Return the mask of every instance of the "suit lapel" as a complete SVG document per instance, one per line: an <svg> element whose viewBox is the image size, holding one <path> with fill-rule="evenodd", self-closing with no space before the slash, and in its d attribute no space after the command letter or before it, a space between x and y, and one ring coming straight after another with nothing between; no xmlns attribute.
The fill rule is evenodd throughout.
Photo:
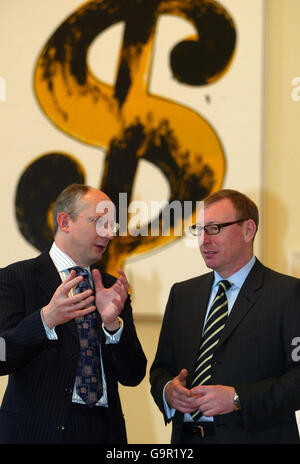
<svg viewBox="0 0 300 464"><path fill-rule="evenodd" d="M262 287L263 282L264 266L257 260L245 281L242 287L234 304L225 326L224 330L223 330L219 341L218 348L223 344L232 333L246 315L252 308L256 302L259 297L259 292Z"/></svg>
<svg viewBox="0 0 300 464"><path fill-rule="evenodd" d="M42 291L47 297L49 302L58 287L62 282L59 274L48 252L45 252L36 258L36 279ZM70 321L55 328L58 335L65 328L71 332L78 342L78 335L75 320Z"/></svg>
<svg viewBox="0 0 300 464"><path fill-rule="evenodd" d="M36 260L36 279L40 287L50 300L57 288L61 283L60 277L47 251L39 256Z"/></svg>

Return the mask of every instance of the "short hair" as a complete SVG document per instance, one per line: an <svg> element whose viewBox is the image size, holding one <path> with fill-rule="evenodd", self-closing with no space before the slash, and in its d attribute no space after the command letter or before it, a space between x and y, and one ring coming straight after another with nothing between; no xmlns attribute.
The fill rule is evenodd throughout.
<svg viewBox="0 0 300 464"><path fill-rule="evenodd" d="M65 212L69 214L73 220L77 215L80 211L82 206L80 203L80 201L85 194L89 191L91 187L86 185L73 183L68 186L61 192L57 198L53 207L52 213L53 229L54 237L58 229L57 216L60 212Z"/></svg>
<svg viewBox="0 0 300 464"><path fill-rule="evenodd" d="M255 203L248 197L244 194L238 191L230 189L222 189L207 197L204 201L204 206L208 206L221 200L226 199L230 200L234 207L240 219L251 219L255 222L256 226L256 230L258 229L259 219L259 214L258 209Z"/></svg>

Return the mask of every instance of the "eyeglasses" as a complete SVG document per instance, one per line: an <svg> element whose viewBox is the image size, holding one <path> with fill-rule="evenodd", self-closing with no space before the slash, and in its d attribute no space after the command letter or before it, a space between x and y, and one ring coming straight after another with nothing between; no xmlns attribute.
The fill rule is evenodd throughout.
<svg viewBox="0 0 300 464"><path fill-rule="evenodd" d="M115 234L118 230L119 229L119 225L117 222L113 221L107 221L105 218L101 217L90 217L86 218L88 221L95 224L98 232L101 230L107 230L108 226L109 226L113 234L114 233Z"/></svg>
<svg viewBox="0 0 300 464"><path fill-rule="evenodd" d="M207 235L215 235L220 233L221 229L221 228L225 227L248 220L249 219L242 219L234 221L225 223L217 224L210 224L203 226L199 224L195 224L190 226L189 229L192 235L197 236L202 234L203 230L205 231Z"/></svg>

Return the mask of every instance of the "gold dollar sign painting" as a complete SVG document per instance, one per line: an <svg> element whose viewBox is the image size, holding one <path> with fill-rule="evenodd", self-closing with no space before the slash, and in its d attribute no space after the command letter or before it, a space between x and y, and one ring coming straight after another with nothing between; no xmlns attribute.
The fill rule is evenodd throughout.
<svg viewBox="0 0 300 464"><path fill-rule="evenodd" d="M106 155L104 171L97 187L105 191L117 206L119 192L126 192L130 201L138 165L142 159L152 163L158 168L169 182L170 202L174 200L196 202L222 186L226 163L226 158L220 137L203 115L173 101L151 94L148 89L157 23L161 15L174 15L185 19L193 25L197 33L184 39L170 51L169 63L174 79L187 86L205 86L223 78L231 64L236 46L236 32L234 23L229 13L220 3L210 0L94 0L84 4L71 14L54 32L45 45L37 60L34 78L34 89L39 105L57 129L85 144L105 149ZM29 165L19 179L15 201L18 226L23 236L37 249L44 250L52 241L50 214L53 203L59 192L67 185L73 182L85 183L84 170L76 159L63 153L54 152L40 157ZM116 82L114 86L102 82L94 76L87 64L87 55L93 41L110 27L121 22L125 24L124 35L120 51ZM180 228L182 219L174 218L169 235L118 235L110 246L103 263L108 272L115 273L128 257L157 248L178 238L174 232ZM196 212L194 208L190 214L190 222L194 221Z"/></svg>

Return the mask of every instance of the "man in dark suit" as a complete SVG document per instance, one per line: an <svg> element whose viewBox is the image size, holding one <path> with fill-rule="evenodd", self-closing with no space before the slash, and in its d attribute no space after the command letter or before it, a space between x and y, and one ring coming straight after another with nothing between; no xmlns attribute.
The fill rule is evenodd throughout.
<svg viewBox="0 0 300 464"><path fill-rule="evenodd" d="M256 205L246 196L234 190L220 190L204 201L204 221L191 227L191 231L197 235L201 253L206 265L214 271L174 285L171 290L164 317L156 356L150 371L151 392L167 423L172 421L172 443L300 443L294 412L300 408L300 359L295 350L300 331L300 279L280 274L262 265L253 255L253 242L258 226L258 213ZM214 316L209 311L218 287L223 287L219 302L214 307Z"/></svg>
<svg viewBox="0 0 300 464"><path fill-rule="evenodd" d="M0 443L127 443L126 430L118 392L118 382L124 385L135 386L145 377L146 359L135 330L128 291L129 286L124 272L120 271L117 279L94 266L100 259L116 230L116 224L113 218L114 206L104 193L88 186L73 184L65 189L58 197L53 210L55 240L50 250L33 259L18 262L10 265L0 271L0 332L6 343L6 361L0 363L0 374L9 374L7 387L0 410ZM88 355L95 349L95 356L87 367L85 361L79 368L79 360L86 346ZM80 321L86 334L93 334L92 349L87 340L81 339ZM86 280L74 270L73 266L80 266L87 275ZM95 322L95 329L87 330L88 319ZM88 284L79 292L75 289L84 282Z"/></svg>

